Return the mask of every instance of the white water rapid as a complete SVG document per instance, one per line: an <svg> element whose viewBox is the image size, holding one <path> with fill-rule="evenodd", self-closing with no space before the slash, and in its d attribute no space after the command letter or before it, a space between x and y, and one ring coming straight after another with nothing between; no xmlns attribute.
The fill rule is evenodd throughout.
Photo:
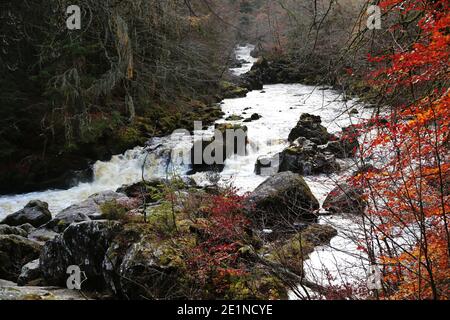
<svg viewBox="0 0 450 320"><path fill-rule="evenodd" d="M321 116L324 125L331 132L339 132L341 128L357 122L363 113L363 108L358 108L356 99L344 102L339 92L323 88L298 84L265 85L263 91L252 91L246 97L224 100L221 106L226 115L217 122L222 123L230 115L249 117L254 113L261 115L262 119L245 124L248 128L249 147L247 156L235 157L226 161L225 170L220 174L223 182L231 182L243 192L251 191L264 181L267 177L256 176L254 170L256 161L259 156L274 154L281 151L288 145L287 140L290 131L296 124L302 113L309 113ZM31 200L37 199L47 202L53 214L98 192L109 190L115 190L122 185L140 181L146 153L144 148L138 147L121 155L114 156L109 162L97 162L94 166L94 180L89 183L82 183L68 190L52 190L0 197L0 219L22 208ZM351 219L336 216L321 218L321 223L329 223L339 229L339 235L332 240L330 246L317 248L305 265L309 277L313 277L317 280L329 281L325 278L324 266L334 274L338 283L344 282L357 275L363 277L365 268L360 265L361 258L354 243L346 233L356 230ZM151 140L148 145L161 145L154 159L146 159L145 172L147 177L165 177L166 162L171 150L190 150L193 140L189 137L173 137L170 136ZM342 175L304 177L321 203L334 186ZM237 48L237 58L249 61L240 68L231 69L236 76L249 71L255 60L249 54L254 49L251 45ZM205 173L198 173L192 177L200 184L207 181ZM360 109L360 114L351 116L345 110ZM185 174L189 168L182 166L177 168L178 174ZM202 133L209 136L213 131L213 127ZM352 163L348 161L343 167ZM337 271L336 266L341 267Z"/></svg>

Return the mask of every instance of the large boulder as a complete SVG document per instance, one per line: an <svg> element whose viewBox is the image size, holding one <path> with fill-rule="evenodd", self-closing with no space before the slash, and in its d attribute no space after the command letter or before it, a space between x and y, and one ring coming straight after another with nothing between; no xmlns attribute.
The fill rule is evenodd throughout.
<svg viewBox="0 0 450 320"><path fill-rule="evenodd" d="M262 90L264 85L262 76L259 71L253 70L252 70L247 73L241 76L239 80L239 85L251 91L254 90Z"/></svg>
<svg viewBox="0 0 450 320"><path fill-rule="evenodd" d="M291 143L299 138L303 137L313 142L318 145L322 145L327 144L331 137L326 128L321 125L321 117L309 114L302 114L299 121L296 126L291 131L288 138Z"/></svg>
<svg viewBox="0 0 450 320"><path fill-rule="evenodd" d="M300 175L290 172L283 172L272 176L263 183L253 192L248 196L249 211L250 217L260 226L269 227L284 226L288 226L298 221L316 221L315 211L319 209L319 203L304 180Z"/></svg>
<svg viewBox="0 0 450 320"><path fill-rule="evenodd" d="M46 229L50 229L59 233L65 230L70 224L75 223L94 220L102 219L102 214L101 205L107 202L127 199L127 196L121 193L110 191L106 191L91 195L88 199L77 204L75 204L63 210L54 217L50 222L45 225Z"/></svg>
<svg viewBox="0 0 450 320"><path fill-rule="evenodd" d="M273 77L270 69L269 64L267 59L261 57L254 63L250 71L242 75L239 80L239 84L243 87L247 88L249 90L262 90L264 83L273 83Z"/></svg>
<svg viewBox="0 0 450 320"><path fill-rule="evenodd" d="M352 186L348 183L344 183L338 185L327 197L324 202L323 207L326 210L332 213L344 213L363 214L365 209L367 206L367 202L363 198L363 190L356 186Z"/></svg>
<svg viewBox="0 0 450 320"><path fill-rule="evenodd" d="M21 272L22 266L38 258L42 247L39 243L18 235L11 234L7 235L0 235L0 279L4 279L12 281L15 281Z"/></svg>
<svg viewBox="0 0 450 320"><path fill-rule="evenodd" d="M1 224L6 224L12 226L19 226L28 223L35 227L38 227L46 223L51 220L52 216L48 208L48 204L44 202L37 200L33 200L28 203L23 209L9 215L4 219L0 223Z"/></svg>
<svg viewBox="0 0 450 320"><path fill-rule="evenodd" d="M308 73L299 66L298 61L297 61L286 56L278 56L275 58L267 59L263 57L259 57L250 71L240 77L240 85L249 89L250 90L261 90L264 84L289 83L293 83L306 82ZM315 71L317 74L317 69L314 65Z"/></svg>
<svg viewBox="0 0 450 320"><path fill-rule="evenodd" d="M54 239L47 242L44 247L40 256L40 267L43 277L48 284L61 286L65 285L67 277L66 271L69 266L74 265L80 266L80 269L85 272L87 279L85 285L89 287L102 289L105 284L103 278L103 262L106 252L114 237L121 229L120 223L112 221L100 220L96 221L89 221L71 224L63 233Z"/></svg>
<svg viewBox="0 0 450 320"><path fill-rule="evenodd" d="M299 138L297 141L301 140L301 142L286 149L280 154L280 163L279 172L290 171L302 175L329 174L337 171L341 168L332 154L324 152L313 142L309 140L304 140L304 138Z"/></svg>
<svg viewBox="0 0 450 320"><path fill-rule="evenodd" d="M117 242L110 246L104 261L104 276L110 288L117 296L132 300L153 299L173 299L186 298L181 294L182 288L183 269L184 263L173 247L169 243L155 240L150 237L143 236L135 242L128 242L128 247L123 247Z"/></svg>

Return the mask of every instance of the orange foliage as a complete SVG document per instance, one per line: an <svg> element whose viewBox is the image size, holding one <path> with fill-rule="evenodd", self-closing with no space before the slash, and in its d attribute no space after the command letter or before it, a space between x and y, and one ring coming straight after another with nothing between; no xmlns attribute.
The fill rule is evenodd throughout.
<svg viewBox="0 0 450 320"><path fill-rule="evenodd" d="M385 86L392 95L406 89L411 93L410 102L392 107L392 112L387 118L389 123L370 120L371 130L376 130L377 136L366 150L362 150L363 156L381 160L382 168L358 176L368 191L368 197L371 203L367 216L373 222L382 250L374 252L383 268L385 284L382 296L387 299L450 299L449 236L448 224L450 205L450 158L449 154L450 92L448 84L450 77L450 3L446 0L426 1L422 0L382 0L380 6L386 10L392 10L402 16L420 13L418 25L420 33L416 41L407 48L398 47L397 51L391 54L369 58L374 62L383 62L383 66L371 75L372 83ZM402 25L395 25L396 30L401 29Z"/></svg>

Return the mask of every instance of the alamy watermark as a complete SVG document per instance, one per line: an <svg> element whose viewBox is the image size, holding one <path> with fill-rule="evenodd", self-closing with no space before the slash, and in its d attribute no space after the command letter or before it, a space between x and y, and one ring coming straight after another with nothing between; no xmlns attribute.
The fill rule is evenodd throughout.
<svg viewBox="0 0 450 320"><path fill-rule="evenodd" d="M382 25L381 16L382 18L381 12L381 8L377 5L369 5L367 9L367 13L368 17L367 22L367 28L370 30L380 30L382 29Z"/></svg>
<svg viewBox="0 0 450 320"><path fill-rule="evenodd" d="M67 288L71 290L81 290L82 283L86 281L87 279L86 275L85 274L80 268L78 265L72 265L68 267L66 273L70 275L69 276L66 281Z"/></svg>
<svg viewBox="0 0 450 320"><path fill-rule="evenodd" d="M382 288L382 274L380 268L376 265L372 265L369 269L369 274L367 280L367 286L369 290L381 290Z"/></svg>
<svg viewBox="0 0 450 320"><path fill-rule="evenodd" d="M69 5L66 10L67 17L66 21L66 25L69 30L81 30L81 8L77 5ZM377 5L369 5L366 12L368 16L366 24L369 30L378 30L382 29L381 12L381 8Z"/></svg>
<svg viewBox="0 0 450 320"><path fill-rule="evenodd" d="M81 28L81 10L79 6L77 5L71 5L67 7L66 12L68 16L66 20L66 25L69 30L80 30Z"/></svg>

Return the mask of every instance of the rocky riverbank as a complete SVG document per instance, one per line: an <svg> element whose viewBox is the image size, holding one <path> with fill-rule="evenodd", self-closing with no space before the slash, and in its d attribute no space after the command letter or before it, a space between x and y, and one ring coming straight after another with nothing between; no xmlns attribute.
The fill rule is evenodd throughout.
<svg viewBox="0 0 450 320"><path fill-rule="evenodd" d="M1 261L0 278L11 282L3 282L0 297L5 298L67 299L80 298L78 293L60 289L55 293L46 287L64 287L68 276L67 268L72 265L78 265L88 278L83 284L83 294L91 298L138 299L220 298L229 299L285 299L289 288L283 283L283 278L273 274L276 269L287 269L285 276L302 278L301 262L318 245L326 244L337 232L332 228L316 224L313 220L318 208L318 203L300 176L288 171L272 177L246 198L233 198L243 204L232 208L217 207L214 203L218 199L225 201L235 196L220 188L200 188L191 182L157 181L137 185L125 186L116 192L112 191L94 195L85 201L67 208L49 220L46 203L35 201L22 210L7 217L0 223L0 257ZM200 266L205 278L198 283L199 266L193 265L191 254L210 241L216 241L214 248L233 254L233 259L225 262L219 267L226 273L227 268L234 270L225 279L208 265ZM232 229L242 227L242 233L228 234L228 238L214 239L214 233L228 226L213 224L216 218L215 210L223 210L225 216L242 214L243 221L236 219ZM303 209L294 214L287 211L285 203L292 201L294 197L303 199L298 203ZM215 288L212 283L220 279L223 288ZM14 296L9 293L12 289L20 291ZM287 180L298 183L285 184ZM170 196L177 196L168 201Z"/></svg>

